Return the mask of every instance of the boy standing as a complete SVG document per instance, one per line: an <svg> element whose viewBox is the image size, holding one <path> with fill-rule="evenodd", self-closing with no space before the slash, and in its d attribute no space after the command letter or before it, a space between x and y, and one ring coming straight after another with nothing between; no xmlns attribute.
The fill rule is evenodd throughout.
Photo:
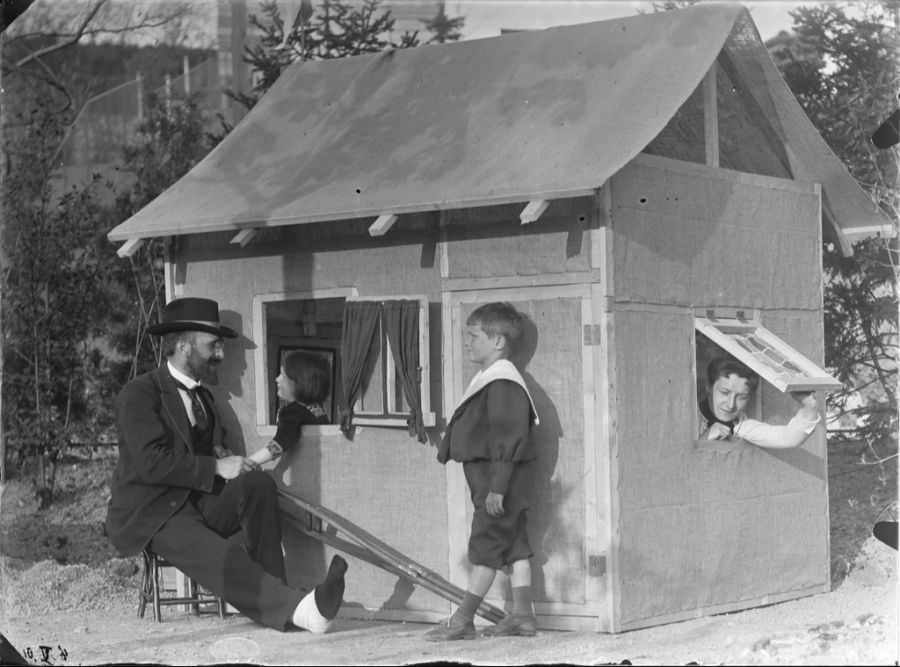
<svg viewBox="0 0 900 667"><path fill-rule="evenodd" d="M537 413L522 377L509 359L522 339L523 317L508 303L495 302L482 305L469 316L466 323L465 348L470 360L479 367L449 423L438 453L438 462L445 463L449 458L462 463L474 508L468 555L471 566L467 591L459 607L447 622L425 633L426 640L439 641L475 638L474 615L493 583L497 570L509 566L514 604L512 612L500 622L484 631L486 636L536 635L536 621L532 605L530 558L533 554L526 534L526 518L532 487L529 462L537 456L530 438L531 423L538 424Z"/></svg>

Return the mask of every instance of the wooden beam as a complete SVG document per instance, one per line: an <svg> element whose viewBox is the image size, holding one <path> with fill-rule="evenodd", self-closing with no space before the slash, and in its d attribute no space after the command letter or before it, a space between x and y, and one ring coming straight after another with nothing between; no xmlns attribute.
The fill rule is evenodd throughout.
<svg viewBox="0 0 900 667"><path fill-rule="evenodd" d="M547 200L532 200L525 207L520 214L521 225L527 224L536 221L546 209L550 202Z"/></svg>
<svg viewBox="0 0 900 667"><path fill-rule="evenodd" d="M257 234L259 230L254 228L248 228L242 230L231 239L230 244L238 244L242 247L245 247Z"/></svg>
<svg viewBox="0 0 900 667"><path fill-rule="evenodd" d="M719 137L717 103L717 91L716 74L717 64L715 61L704 78L703 89L706 162L707 166L719 167Z"/></svg>
<svg viewBox="0 0 900 667"><path fill-rule="evenodd" d="M131 257L145 243L145 239L128 239L117 251L117 255L122 258Z"/></svg>
<svg viewBox="0 0 900 667"><path fill-rule="evenodd" d="M397 220L399 216L392 214L381 214L369 228L369 234L374 237L385 235Z"/></svg>

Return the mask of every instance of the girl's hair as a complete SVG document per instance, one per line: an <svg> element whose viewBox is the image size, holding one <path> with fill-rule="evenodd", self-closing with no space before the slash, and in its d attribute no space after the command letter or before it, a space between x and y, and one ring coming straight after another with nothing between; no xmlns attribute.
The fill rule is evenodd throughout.
<svg viewBox="0 0 900 667"><path fill-rule="evenodd" d="M492 302L480 306L469 315L466 321L467 326L478 326L491 338L501 335L505 337L508 348L512 353L516 350L523 337L523 317L509 302Z"/></svg>
<svg viewBox="0 0 900 667"><path fill-rule="evenodd" d="M301 403L311 404L323 402L329 394L331 386L331 370L327 361L321 356L300 350L295 350L287 354L283 361L283 373L296 384L296 391L295 400Z"/></svg>
<svg viewBox="0 0 900 667"><path fill-rule="evenodd" d="M758 383L758 375L747 367L746 365L730 357L716 357L709 362L707 369L707 378L709 386L712 387L719 378L728 378L731 374L747 380L751 392L757 389Z"/></svg>

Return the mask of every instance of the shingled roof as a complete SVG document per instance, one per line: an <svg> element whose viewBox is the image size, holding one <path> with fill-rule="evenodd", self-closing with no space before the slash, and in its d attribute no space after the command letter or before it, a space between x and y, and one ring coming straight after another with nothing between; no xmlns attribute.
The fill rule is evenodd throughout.
<svg viewBox="0 0 900 667"><path fill-rule="evenodd" d="M879 227L887 222L811 125L772 63L746 10L735 4L713 5L441 45L432 45L337 60L300 62L286 69L273 87L216 149L163 194L109 233L111 241L371 217L383 215L580 196L593 192L656 138L696 88L721 53L734 78L746 87L784 148L787 172L797 179L822 183L824 217L846 251L850 250L843 232Z"/></svg>

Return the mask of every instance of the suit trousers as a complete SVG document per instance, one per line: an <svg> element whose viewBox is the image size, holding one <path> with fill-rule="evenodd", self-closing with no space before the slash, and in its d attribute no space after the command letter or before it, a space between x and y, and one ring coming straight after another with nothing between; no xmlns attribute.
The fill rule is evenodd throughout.
<svg viewBox="0 0 900 667"><path fill-rule="evenodd" d="M230 480L218 494L192 493L187 502L163 525L150 542L151 549L174 565L185 574L256 622L278 630L287 630L294 610L308 591L287 586L281 543L281 532L278 515L278 497L274 480L264 471L250 471Z"/></svg>

